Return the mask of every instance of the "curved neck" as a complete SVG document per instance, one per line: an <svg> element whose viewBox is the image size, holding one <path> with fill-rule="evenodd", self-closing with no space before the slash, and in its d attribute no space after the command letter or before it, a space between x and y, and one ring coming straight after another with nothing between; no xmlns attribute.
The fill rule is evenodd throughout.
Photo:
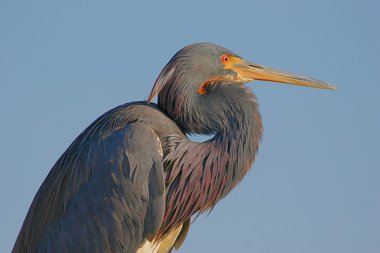
<svg viewBox="0 0 380 253"><path fill-rule="evenodd" d="M198 211L203 212L214 207L214 205L238 184L249 170L255 158L261 138L262 132L261 118L255 96L249 89L241 86L239 99L226 99L220 103L214 103L219 105L218 110L209 104L206 109L208 113L203 114L208 125L205 129L208 130L210 126L214 126L215 136L211 140L200 143L174 136L169 137L169 146L167 147L165 160L167 189L167 207L161 232L165 233L185 221ZM188 118L193 125L202 123ZM198 101L198 108L202 108L202 101ZM194 115L201 113L193 111ZM207 119L208 115L213 116Z"/></svg>

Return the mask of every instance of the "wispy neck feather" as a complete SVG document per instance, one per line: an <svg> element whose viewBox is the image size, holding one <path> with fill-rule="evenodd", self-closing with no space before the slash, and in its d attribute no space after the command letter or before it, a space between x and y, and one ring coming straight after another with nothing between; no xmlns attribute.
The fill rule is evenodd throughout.
<svg viewBox="0 0 380 253"><path fill-rule="evenodd" d="M228 193L239 183L249 170L255 158L258 148L262 133L262 127L261 118L255 96L251 91L241 84L218 84L218 86L212 87L212 91L197 101L196 108L187 107L191 113L186 117L190 125L181 126L185 129L198 129L205 133L215 133L215 137L208 141L199 143L173 136L169 137L167 154L165 158L166 180L168 184L167 195L167 208L160 233L166 233L189 218L198 211L202 212L212 209L218 201Z"/></svg>

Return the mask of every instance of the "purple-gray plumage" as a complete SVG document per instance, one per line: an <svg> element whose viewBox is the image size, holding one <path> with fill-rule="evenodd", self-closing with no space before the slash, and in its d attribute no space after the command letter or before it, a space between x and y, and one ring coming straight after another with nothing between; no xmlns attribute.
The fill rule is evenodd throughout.
<svg viewBox="0 0 380 253"><path fill-rule="evenodd" d="M320 81L275 70L245 61L227 49L210 43L198 43L186 47L176 53L159 75L147 102L135 102L119 106L102 115L83 131L58 160L42 184L31 205L12 252L146 252L169 253L174 248L178 249L184 240L189 229L191 216L210 210L240 182L250 168L255 158L263 130L256 97L244 83L255 80L265 80L328 89L335 88ZM192 142L185 134L213 134L212 138L205 142ZM158 106L150 102L158 93Z"/></svg>

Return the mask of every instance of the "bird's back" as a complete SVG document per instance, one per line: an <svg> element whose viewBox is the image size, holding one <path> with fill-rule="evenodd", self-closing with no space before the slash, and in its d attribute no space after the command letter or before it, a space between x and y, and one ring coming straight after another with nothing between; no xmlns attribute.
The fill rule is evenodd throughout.
<svg viewBox="0 0 380 253"><path fill-rule="evenodd" d="M155 106L144 102L136 102L117 107L102 115L83 131L58 160L42 184L32 203L12 252L135 252L146 238L152 238L160 226L164 211L164 183L162 161L162 144L166 142L167 136L173 135L184 136L175 123L171 120Z"/></svg>

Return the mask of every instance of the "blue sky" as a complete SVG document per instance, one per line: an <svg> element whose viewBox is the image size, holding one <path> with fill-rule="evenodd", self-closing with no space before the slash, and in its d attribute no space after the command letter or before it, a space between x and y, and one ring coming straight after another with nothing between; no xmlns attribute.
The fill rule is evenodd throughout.
<svg viewBox="0 0 380 253"><path fill-rule="evenodd" d="M270 83L256 82L249 84L259 99L265 129L263 141L253 169L245 179L229 196L222 200L208 217L202 216L193 223L182 252L380 252L380 146L380 84L379 80L380 64L379 1L296 1L181 1L167 0L151 2L145 1L15 1L1 0L0 5L0 225L0 252L10 252L28 208L38 188L54 163L79 133L102 113L122 103L146 99L158 73L175 52L187 44L204 41L217 43L254 62L284 70L311 76L338 85L338 91L328 91Z"/></svg>

